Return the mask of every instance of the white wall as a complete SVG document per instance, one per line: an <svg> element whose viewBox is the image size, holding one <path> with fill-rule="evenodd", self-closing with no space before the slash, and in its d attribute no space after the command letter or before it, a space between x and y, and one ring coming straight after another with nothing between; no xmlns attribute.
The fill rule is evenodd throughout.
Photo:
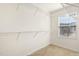
<svg viewBox="0 0 79 59"><path fill-rule="evenodd" d="M0 11L2 11L2 13L0 15L1 16L0 23L0 55L29 55L35 51L39 50L39 49L44 47L48 45L50 40L49 41L50 37L50 23L49 14L44 13L42 10L38 9L34 6L30 4L18 4L20 5L18 9L17 4L0 4ZM3 12L6 11L5 13ZM7 8L8 6L8 10ZM2 7L3 6L5 7Z"/></svg>
<svg viewBox="0 0 79 59"><path fill-rule="evenodd" d="M18 4L18 7L17 4L0 4L0 17L1 15L0 20L0 32L17 32L32 31L49 31L50 29L49 30L49 25L47 24L50 24L48 20L49 19L49 15L45 13L41 10L37 8L31 4Z"/></svg>
<svg viewBox="0 0 79 59"><path fill-rule="evenodd" d="M5 4L0 4L0 32L6 32L10 30L11 32L11 28L12 28L16 27L14 26L15 22L14 21L16 18L16 9L17 5L15 4L7 4L3 3Z"/></svg>
<svg viewBox="0 0 79 59"><path fill-rule="evenodd" d="M74 11L78 11L78 8L72 7L68 7L68 9L67 7L65 11L65 9L60 9L60 10L53 13L51 13L52 23L52 27L51 25L52 29L51 32L52 30L52 34L51 38L52 36L51 43L52 44L59 45L59 46L69 49L76 51L78 51L79 53L79 45L78 47L79 43L79 18L75 18L77 21L77 29L76 27L77 31L76 33L77 33L75 37L72 36L71 39L63 39L59 38L58 33L58 28L59 30L58 23L58 16L61 16L67 13L68 12L69 13ZM67 12L66 13L66 11L67 11Z"/></svg>

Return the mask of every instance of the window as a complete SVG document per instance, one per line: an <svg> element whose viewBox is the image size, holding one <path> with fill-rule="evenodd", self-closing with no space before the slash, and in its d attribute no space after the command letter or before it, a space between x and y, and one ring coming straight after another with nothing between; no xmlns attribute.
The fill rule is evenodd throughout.
<svg viewBox="0 0 79 59"><path fill-rule="evenodd" d="M73 34L76 30L76 21L73 17L67 16L60 16L58 19L60 31L60 35L63 36L67 36L67 37Z"/></svg>

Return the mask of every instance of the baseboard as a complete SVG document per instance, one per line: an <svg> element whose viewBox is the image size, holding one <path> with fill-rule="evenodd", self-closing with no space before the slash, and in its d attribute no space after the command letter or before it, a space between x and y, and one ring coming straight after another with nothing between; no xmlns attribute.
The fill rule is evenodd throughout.
<svg viewBox="0 0 79 59"><path fill-rule="evenodd" d="M79 53L79 51L78 51L74 49L65 47L61 45L53 43L54 44L50 44L50 45L54 45L58 47L63 48L70 51L74 52Z"/></svg>

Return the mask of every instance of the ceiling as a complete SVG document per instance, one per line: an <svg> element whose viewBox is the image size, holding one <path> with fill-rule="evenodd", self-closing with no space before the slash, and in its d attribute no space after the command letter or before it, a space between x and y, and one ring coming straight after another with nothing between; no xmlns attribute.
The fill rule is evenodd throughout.
<svg viewBox="0 0 79 59"><path fill-rule="evenodd" d="M72 5L70 6L76 5L74 6L79 6L79 4L75 3L71 4L73 3L33 3L33 5L40 9L41 9L46 12L54 12L56 10L66 7Z"/></svg>
<svg viewBox="0 0 79 59"><path fill-rule="evenodd" d="M33 3L33 5L41 9L46 12L49 12L57 10L63 8L61 4L62 3Z"/></svg>

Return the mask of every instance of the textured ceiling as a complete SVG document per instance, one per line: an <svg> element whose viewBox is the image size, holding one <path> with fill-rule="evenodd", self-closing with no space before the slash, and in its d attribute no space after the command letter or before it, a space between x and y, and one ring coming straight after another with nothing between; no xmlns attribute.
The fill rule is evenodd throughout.
<svg viewBox="0 0 79 59"><path fill-rule="evenodd" d="M79 4L77 3L33 3L33 5L42 10L46 12L52 12L59 9L69 6L79 7Z"/></svg>
<svg viewBox="0 0 79 59"><path fill-rule="evenodd" d="M61 4L59 3L33 3L33 5L41 9L46 12L49 12L57 10L61 8L63 8Z"/></svg>

